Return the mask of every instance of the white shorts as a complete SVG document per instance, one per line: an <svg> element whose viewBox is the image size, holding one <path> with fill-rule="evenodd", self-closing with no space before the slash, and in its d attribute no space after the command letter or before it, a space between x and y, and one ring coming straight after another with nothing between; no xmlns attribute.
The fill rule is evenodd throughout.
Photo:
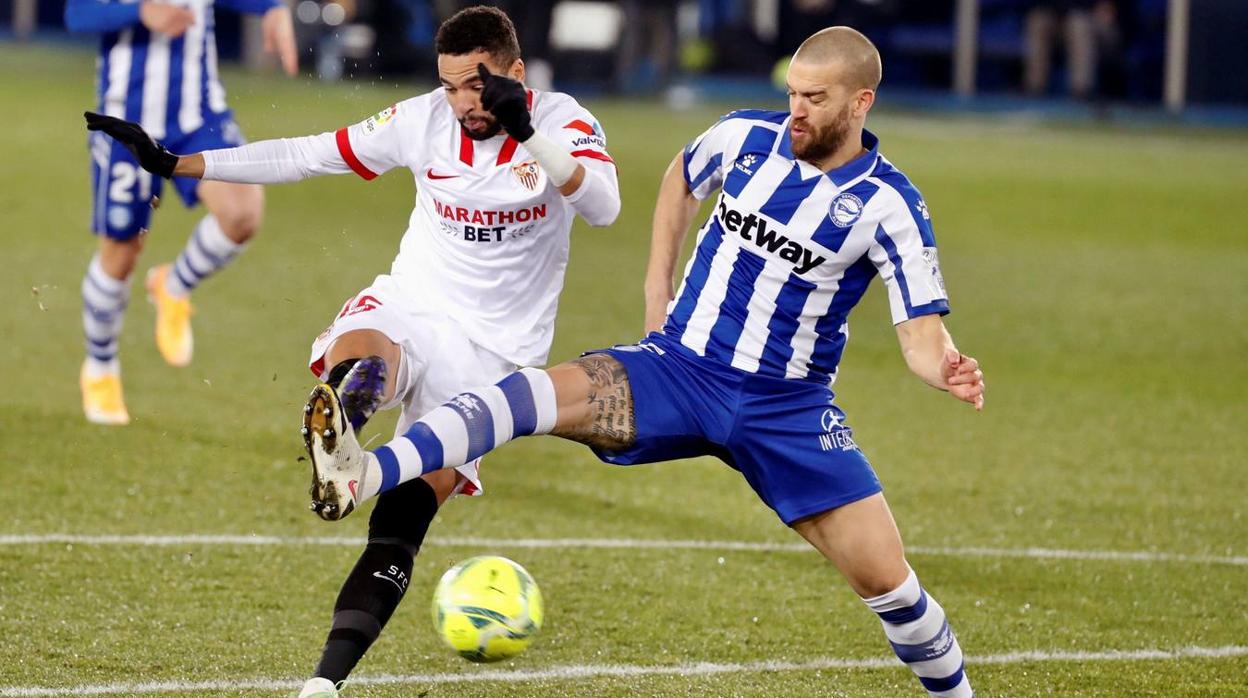
<svg viewBox="0 0 1248 698"><path fill-rule="evenodd" d="M411 304L390 275L379 275L372 284L347 301L330 326L317 337L312 345L309 367L319 379L326 380L332 367L325 365L325 356L336 339L347 332L366 329L380 332L400 346L405 364L400 373L396 399L387 406L402 403L402 414L396 426L395 437L402 435L417 419L461 392L495 383L520 367L472 342L457 323L446 314ZM479 471L480 459L470 463L456 468L459 476L454 492L469 495L482 493Z"/></svg>

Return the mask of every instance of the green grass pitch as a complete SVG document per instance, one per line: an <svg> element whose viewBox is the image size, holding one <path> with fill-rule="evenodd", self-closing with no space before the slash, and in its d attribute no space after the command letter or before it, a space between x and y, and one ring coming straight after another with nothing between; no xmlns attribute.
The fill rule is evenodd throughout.
<svg viewBox="0 0 1248 698"><path fill-rule="evenodd" d="M1248 655L1118 659L1112 653L1248 646L1248 210L1248 138L1239 133L1048 126L1020 120L942 119L886 112L871 120L889 157L915 180L930 204L954 311L947 323L963 351L982 359L990 392L982 415L924 386L905 370L878 283L857 311L837 393L856 435L880 474L920 577L951 614L980 696L1105 695L1248 696ZM74 694L86 685L166 682L198 695L280 696L307 674L317 657L338 585L358 553L353 545L108 545L29 542L38 534L364 536L365 514L331 526L309 513L298 429L308 345L346 298L387 269L406 224L414 185L404 171L367 184L349 175L269 188L264 230L245 255L196 294L196 363L179 371L161 363L151 338L152 313L137 279L121 347L131 427L90 427L81 417L76 377L82 354L79 284L90 253L88 166L80 112L93 102L90 53L0 45L0 155L0 391L0 493L0 695ZM509 682L423 681L356 685L350 696L919 696L920 686L902 666L872 664L891 656L876 621L814 551L702 548L532 548L455 542L454 537L797 542L730 469L708 459L625 469L605 466L577 445L540 437L508 445L486 460L486 496L444 508L416 565L409 597L357 673L362 677L524 670L531 678ZM652 203L661 171L679 147L732 105L707 105L678 114L649 103L590 100L620 167L624 210L610 230L577 226L552 361L637 337ZM472 667L441 645L430 625L428 600L440 572L462 558L491 551L515 558L537 578L547 601L546 628L527 654L501 667ZM320 132L360 119L419 89L390 83L330 84L228 72L224 78L240 122L251 139ZM157 214L140 271L176 255L196 217L169 197ZM1006 555L1029 548L1169 554L1115 559ZM630 666L638 672L574 677L569 666ZM737 671L685 674L700 661ZM364 434L388 434L389 419Z"/></svg>

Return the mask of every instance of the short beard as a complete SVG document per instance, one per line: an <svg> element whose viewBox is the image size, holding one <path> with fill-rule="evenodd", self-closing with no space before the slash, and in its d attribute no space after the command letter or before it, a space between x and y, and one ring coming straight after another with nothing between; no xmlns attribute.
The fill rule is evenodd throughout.
<svg viewBox="0 0 1248 698"><path fill-rule="evenodd" d="M845 143L848 138L850 130L850 111L848 107L838 118L826 126L813 130L806 145L793 148L793 153L797 158L813 164L817 164L825 160L840 149Z"/></svg>
<svg viewBox="0 0 1248 698"><path fill-rule="evenodd" d="M477 141L483 141L492 138L501 132L502 128L500 124L496 121L483 133L477 133L470 130L464 125L465 119L460 119L461 131L471 139Z"/></svg>

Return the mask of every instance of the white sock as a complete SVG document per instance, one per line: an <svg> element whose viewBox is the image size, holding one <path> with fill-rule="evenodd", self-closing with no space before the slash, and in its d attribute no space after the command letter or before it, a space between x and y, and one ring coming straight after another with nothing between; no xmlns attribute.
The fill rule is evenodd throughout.
<svg viewBox="0 0 1248 698"><path fill-rule="evenodd" d="M553 383L544 369L526 368L511 374L495 385L461 394L417 420L403 435L367 454L368 460L360 501L432 471L466 464L509 441L521 436L549 433L554 427L557 416L557 407Z"/></svg>
<svg viewBox="0 0 1248 698"><path fill-rule="evenodd" d="M103 271L98 252L90 262L81 287L83 302L83 322L87 359L88 374L94 377L119 372L118 349L118 337L122 327L129 298L129 279L115 279Z"/></svg>
<svg viewBox="0 0 1248 698"><path fill-rule="evenodd" d="M182 297L187 295L204 280L229 264L246 245L236 243L226 236L214 216L208 214L197 225L184 248L175 261L166 281L166 289L171 295Z"/></svg>
<svg viewBox="0 0 1248 698"><path fill-rule="evenodd" d="M964 669L962 652L955 636L948 624L942 607L922 589L912 569L904 583L896 589L883 595L863 601L880 616L886 635L898 657L911 668L931 695L952 698L970 698L974 695Z"/></svg>

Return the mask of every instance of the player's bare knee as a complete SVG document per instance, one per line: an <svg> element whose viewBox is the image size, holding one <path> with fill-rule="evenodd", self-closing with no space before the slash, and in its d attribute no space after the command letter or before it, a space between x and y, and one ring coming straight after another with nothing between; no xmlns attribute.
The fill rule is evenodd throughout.
<svg viewBox="0 0 1248 698"><path fill-rule="evenodd" d="M392 367L398 360L399 346L384 334L375 330L363 329L344 333L333 342L326 352L327 362L332 365L345 360L364 358L370 356L380 356Z"/></svg>
<svg viewBox="0 0 1248 698"><path fill-rule="evenodd" d="M872 598L886 594L895 590L905 582L909 574L909 568L903 564L900 568L889 570L874 570L869 573L853 575L849 577L850 585L861 598Z"/></svg>
<svg viewBox="0 0 1248 698"><path fill-rule="evenodd" d="M224 234L232 241L238 244L246 243L256 234L262 224L264 211L264 197L263 188L258 185L244 185L215 182L203 182L200 186L199 193L211 213L216 219Z"/></svg>
<svg viewBox="0 0 1248 698"><path fill-rule="evenodd" d="M124 279L129 277L136 266L144 245L146 235L140 234L126 240L115 240L101 236L100 257L100 263L106 274L115 279Z"/></svg>
<svg viewBox="0 0 1248 698"><path fill-rule="evenodd" d="M452 495L457 484L459 476L455 470L450 468L446 468L422 475L422 477L430 486L433 490L439 506L447 500Z"/></svg>
<svg viewBox="0 0 1248 698"><path fill-rule="evenodd" d="M886 550L874 555L858 556L851 562L842 561L839 566L850 585L858 595L864 598L871 598L889 593L901 586L910 575L911 570L903 554Z"/></svg>
<svg viewBox="0 0 1248 698"><path fill-rule="evenodd" d="M217 214L218 223L226 236L236 244L242 244L247 242L255 236L262 222L263 216L262 206L255 207L242 207Z"/></svg>

